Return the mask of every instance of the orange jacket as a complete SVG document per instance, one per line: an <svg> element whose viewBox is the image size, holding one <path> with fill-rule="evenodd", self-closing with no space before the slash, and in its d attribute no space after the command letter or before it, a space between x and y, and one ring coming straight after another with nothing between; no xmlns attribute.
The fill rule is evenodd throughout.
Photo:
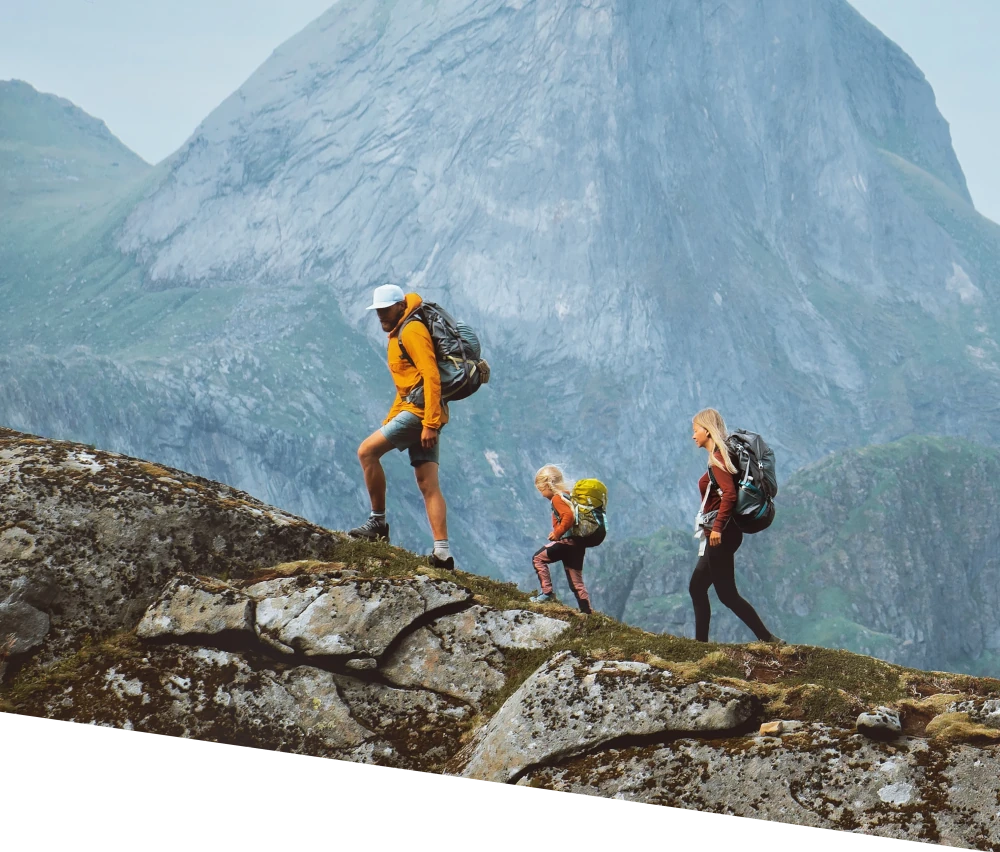
<svg viewBox="0 0 1000 852"><path fill-rule="evenodd" d="M573 510L569 505L565 496L558 493L554 493L551 499L553 533L557 534L559 540L568 532L575 522Z"/></svg>
<svg viewBox="0 0 1000 852"><path fill-rule="evenodd" d="M402 356L399 344L399 330L403 323L422 303L421 297L415 293L406 294L406 310L399 324L389 334L387 353L388 365L397 391L395 400L383 423L387 423L402 411L407 411L419 416L424 427L439 429L448 421L447 407L442 403L439 371L432 339L426 326L420 320L415 320L406 325L403 334L403 344L413 363ZM425 405L423 409L404 399L417 385L423 379Z"/></svg>

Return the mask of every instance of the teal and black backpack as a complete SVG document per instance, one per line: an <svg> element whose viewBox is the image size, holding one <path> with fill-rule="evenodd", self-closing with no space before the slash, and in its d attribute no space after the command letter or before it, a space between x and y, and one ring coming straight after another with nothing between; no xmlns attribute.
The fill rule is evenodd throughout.
<svg viewBox="0 0 1000 852"><path fill-rule="evenodd" d="M730 458L737 468L734 478L738 491L737 501L732 518L741 531L751 534L764 530L772 523L775 515L774 499L778 491L774 454L760 435L744 430L737 430L727 437L726 443ZM718 487L710 465L708 470L712 486Z"/></svg>

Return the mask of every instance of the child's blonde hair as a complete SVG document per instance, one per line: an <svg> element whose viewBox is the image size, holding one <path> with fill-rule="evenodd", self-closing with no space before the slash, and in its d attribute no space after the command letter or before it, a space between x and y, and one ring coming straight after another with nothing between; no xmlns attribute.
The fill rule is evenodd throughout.
<svg viewBox="0 0 1000 852"><path fill-rule="evenodd" d="M538 470L535 476L535 486L540 490L547 485L554 492L562 494L571 490L565 480L564 475L560 468L552 464L547 464Z"/></svg>

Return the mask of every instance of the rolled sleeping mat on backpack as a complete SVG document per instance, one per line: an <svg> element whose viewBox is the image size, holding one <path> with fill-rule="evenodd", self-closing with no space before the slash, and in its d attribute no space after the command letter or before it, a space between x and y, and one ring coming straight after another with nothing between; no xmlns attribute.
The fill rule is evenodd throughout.
<svg viewBox="0 0 1000 852"><path fill-rule="evenodd" d="M474 330L463 322L459 321L455 323L458 334L467 347L467 356L473 361L478 361L481 357L481 344Z"/></svg>

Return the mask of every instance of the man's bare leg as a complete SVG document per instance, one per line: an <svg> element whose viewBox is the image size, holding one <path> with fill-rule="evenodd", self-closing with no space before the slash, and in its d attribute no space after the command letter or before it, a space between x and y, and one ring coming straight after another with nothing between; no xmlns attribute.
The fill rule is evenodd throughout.
<svg viewBox="0 0 1000 852"><path fill-rule="evenodd" d="M372 513L367 521L358 527L348 531L351 537L389 541L389 528L385 518L386 484L385 474L380 461L381 457L394 447L379 431L374 433L364 440L358 450L358 457L362 467L372 509Z"/></svg>
<svg viewBox="0 0 1000 852"><path fill-rule="evenodd" d="M380 431L376 431L363 441L358 450L358 457L362 468L366 486L370 499L372 512L384 513L386 502L386 481L385 474L380 461L381 457L395 448Z"/></svg>
<svg viewBox="0 0 1000 852"><path fill-rule="evenodd" d="M416 480L424 500L428 519L434 539L440 541L447 540L446 502L441 491L438 478L439 466L436 462L425 461L414 467Z"/></svg>

